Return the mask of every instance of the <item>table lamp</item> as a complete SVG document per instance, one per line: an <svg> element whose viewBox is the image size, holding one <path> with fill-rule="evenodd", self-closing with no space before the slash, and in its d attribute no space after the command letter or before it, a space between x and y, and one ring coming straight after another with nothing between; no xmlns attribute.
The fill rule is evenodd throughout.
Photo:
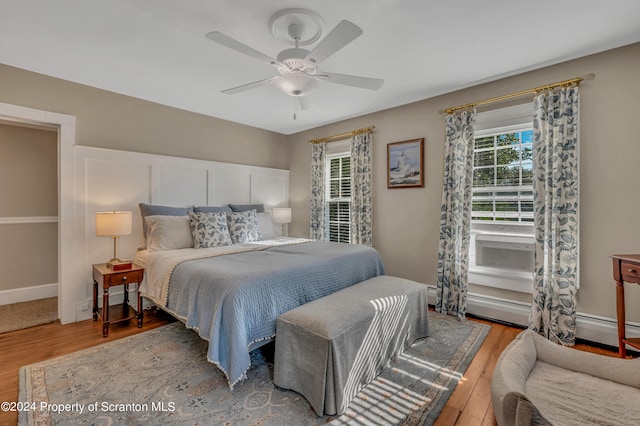
<svg viewBox="0 0 640 426"><path fill-rule="evenodd" d="M292 212L291 208L274 208L272 212L272 222L276 224L281 224L282 228L282 236L285 236L285 224L291 223L292 219Z"/></svg>
<svg viewBox="0 0 640 426"><path fill-rule="evenodd" d="M96 236L109 236L113 238L113 258L107 262L107 266L111 267L116 263L122 262L122 260L118 259L116 250L117 244L117 238L122 235L130 235L132 232L132 211L113 211L111 212L96 212Z"/></svg>

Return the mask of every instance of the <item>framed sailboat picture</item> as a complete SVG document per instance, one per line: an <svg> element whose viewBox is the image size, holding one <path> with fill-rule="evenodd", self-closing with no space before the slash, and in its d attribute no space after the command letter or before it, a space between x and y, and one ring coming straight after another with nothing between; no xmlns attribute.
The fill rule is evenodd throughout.
<svg viewBox="0 0 640 426"><path fill-rule="evenodd" d="M424 187L424 138L392 143L387 144L388 151L387 156L388 188Z"/></svg>

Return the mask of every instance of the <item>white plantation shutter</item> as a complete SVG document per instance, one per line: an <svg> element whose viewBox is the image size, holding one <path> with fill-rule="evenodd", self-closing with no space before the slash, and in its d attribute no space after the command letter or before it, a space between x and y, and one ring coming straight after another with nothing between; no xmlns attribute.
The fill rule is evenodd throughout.
<svg viewBox="0 0 640 426"><path fill-rule="evenodd" d="M345 153L334 154L327 156L327 171L325 175L327 179L326 187L327 221L328 241L350 243L350 214L351 192L351 165L350 152Z"/></svg>

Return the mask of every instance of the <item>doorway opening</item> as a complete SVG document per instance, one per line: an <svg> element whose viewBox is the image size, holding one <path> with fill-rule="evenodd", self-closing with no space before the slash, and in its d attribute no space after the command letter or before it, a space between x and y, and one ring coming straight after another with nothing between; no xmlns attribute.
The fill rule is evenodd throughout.
<svg viewBox="0 0 640 426"><path fill-rule="evenodd" d="M26 219L40 224L57 223L54 231L57 249L57 254L55 262L57 267L57 281L53 287L54 292L58 299L58 319L64 324L76 321L75 304L73 294L69 294L68 289L72 288L74 280L73 276L72 247L70 238L63 239L63 235L71 235L73 222L74 191L73 180L74 171L73 154L73 148L75 144L75 117L68 115L3 103L0 103L0 123L28 128L45 129L56 133L56 169L55 178L57 190L56 205L57 215L39 217L35 216ZM10 297L11 291L3 293L3 299ZM26 220L23 218L13 219L18 222Z"/></svg>

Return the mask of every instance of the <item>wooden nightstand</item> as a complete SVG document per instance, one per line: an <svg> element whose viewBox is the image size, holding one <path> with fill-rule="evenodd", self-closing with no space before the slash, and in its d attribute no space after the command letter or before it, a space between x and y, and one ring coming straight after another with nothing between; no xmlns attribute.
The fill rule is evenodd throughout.
<svg viewBox="0 0 640 426"><path fill-rule="evenodd" d="M131 269L121 270L115 271L104 263L92 265L94 286L93 297L93 317L94 321L100 317L103 322L103 337L108 337L109 324L127 321L137 317L138 328L142 327L143 318L142 299L139 289L141 283L144 275L144 268L134 263ZM109 287L124 285L124 300L122 305L109 306ZM137 284L137 311L129 305L128 290L128 285L133 283ZM101 311L98 307L98 287L100 284L103 288L103 294L102 298L103 302Z"/></svg>
<svg viewBox="0 0 640 426"><path fill-rule="evenodd" d="M626 282L640 284L640 254L631 254L629 255L612 255L613 265L613 275L616 282L616 295L617 317L619 352L620 358L626 358L626 344L636 349L640 349L640 338L626 338L626 318L625 307L624 284Z"/></svg>

